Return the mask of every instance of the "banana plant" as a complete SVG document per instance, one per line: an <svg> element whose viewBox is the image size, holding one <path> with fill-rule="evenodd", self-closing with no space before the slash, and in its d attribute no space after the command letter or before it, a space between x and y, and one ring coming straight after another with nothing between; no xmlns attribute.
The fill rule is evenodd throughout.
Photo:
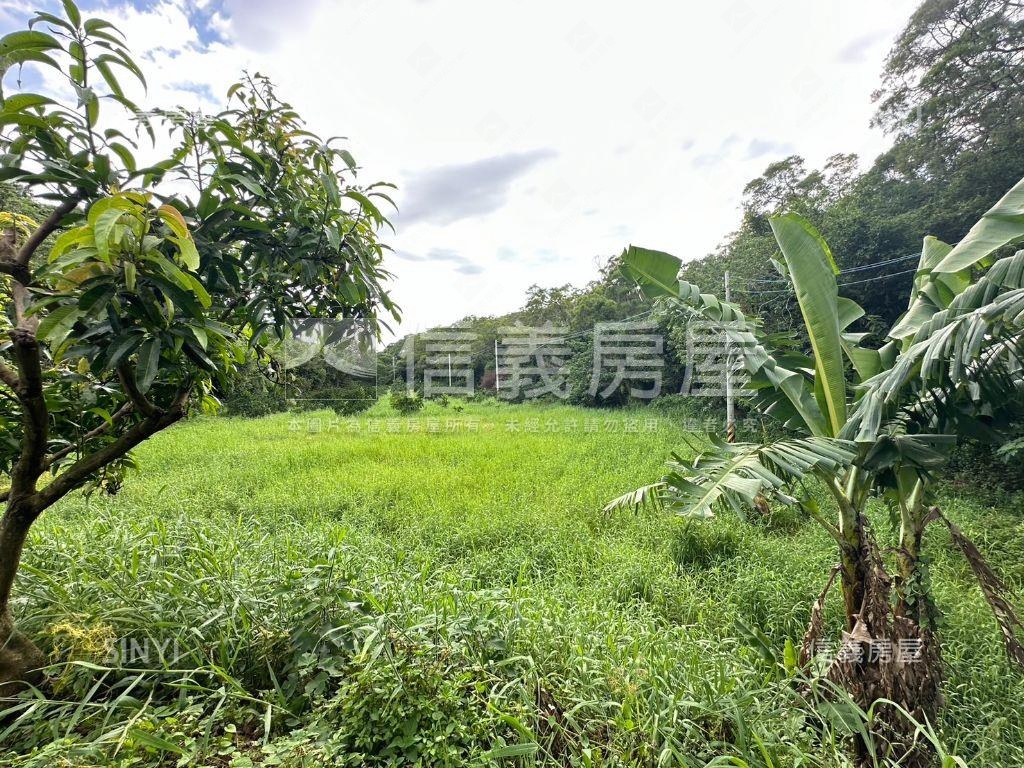
<svg viewBox="0 0 1024 768"><path fill-rule="evenodd" d="M864 313L856 303L838 294L837 265L826 242L811 224L793 212L770 219L781 254L780 269L792 284L810 351L806 356L772 348L770 336L739 308L678 279L681 260L669 254L631 246L623 255L623 271L669 317L718 322L731 350L749 374L753 408L782 421L795 436L764 444L730 444L713 437L689 463L674 455L663 480L613 500L608 509L654 505L687 517L706 518L721 510L757 509L768 500L799 505L836 540L846 620L844 643L913 641L920 650L919 666L850 654L856 661L836 658L826 674L847 687L865 708L885 698L919 718L934 719L940 701L941 663L921 549L926 526L937 521L947 526L975 573L1000 626L1009 657L1024 666L1024 650L1018 634L1023 627L1006 596L1004 586L977 549L935 504L935 482L957 442L967 436L1000 442L1013 437L1000 428L1021 405L1024 386L1020 355L1024 324L1024 251L1013 252L1013 245L1024 241L1024 180L999 201L955 247L926 237L907 309L878 348L865 345L865 335L849 330ZM869 498L884 498L900 523L895 579L888 574L865 512ZM875 723L883 738L855 743L859 763L879 759L876 750L906 748L914 736L895 706ZM801 657L808 664L820 632L823 595L814 606ZM826 489L834 504L834 514L821 509L808 489L812 482Z"/></svg>

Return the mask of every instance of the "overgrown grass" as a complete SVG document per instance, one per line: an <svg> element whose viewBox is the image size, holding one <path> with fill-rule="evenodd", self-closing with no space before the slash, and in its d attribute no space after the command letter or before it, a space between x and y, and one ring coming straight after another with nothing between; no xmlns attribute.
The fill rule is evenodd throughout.
<svg viewBox="0 0 1024 768"><path fill-rule="evenodd" d="M654 514L601 513L604 502L658 476L668 451L683 444L683 430L663 414L584 411L564 407L427 404L422 412L400 419L382 403L353 422L327 412L251 420L204 418L176 427L138 451L142 469L115 498L71 499L47 513L34 530L17 588L19 622L53 653L52 687L10 704L0 730L0 764L15 766L86 765L667 765L842 766L843 720L835 711L802 703L785 662L785 647L799 643L810 608L836 555L823 532L787 510L756 522L724 517L698 524ZM929 552L949 672L946 713L932 738L973 765L1024 764L1024 682L1003 658L999 636L967 567L936 529ZM1012 584L1024 580L1024 509L1017 495L984 507L961 488L943 504ZM831 636L839 640L839 598L829 603Z"/></svg>

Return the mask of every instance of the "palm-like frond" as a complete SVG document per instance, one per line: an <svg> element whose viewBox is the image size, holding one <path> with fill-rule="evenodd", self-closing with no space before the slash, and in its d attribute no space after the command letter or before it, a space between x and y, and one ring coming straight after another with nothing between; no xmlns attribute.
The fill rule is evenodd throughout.
<svg viewBox="0 0 1024 768"><path fill-rule="evenodd" d="M827 416L830 435L838 435L847 417L847 392L844 365L843 342L836 275L838 270L828 246L812 225L797 214L790 213L770 218L770 225L784 257L813 353L815 372L815 395L821 412Z"/></svg>
<svg viewBox="0 0 1024 768"><path fill-rule="evenodd" d="M1004 402L1022 385L1022 353L1024 346L1024 250L996 261L986 273L951 299L944 308L935 310L902 340L904 347L892 366L866 382L860 399L842 436L864 442L874 439L885 421L898 408L931 409L937 415L944 411L949 415L979 402Z"/></svg>
<svg viewBox="0 0 1024 768"><path fill-rule="evenodd" d="M663 481L647 485L626 493L609 502L603 509L607 513L619 509L629 509L637 511L649 507L653 509L662 506L662 497L666 487L666 483Z"/></svg>
<svg viewBox="0 0 1024 768"><path fill-rule="evenodd" d="M769 350L757 323L746 316L737 304L722 301L712 294L702 293L696 285L682 280L670 280L668 275L678 273L680 260L666 253L630 246L622 255L623 273L637 283L643 293L668 312L683 312L691 316L721 324L735 354L752 377L752 386L766 391L773 390L767 405L786 399L787 423L805 428L813 435L826 436L832 435L832 425L816 400L811 372L804 372L787 367L784 360L776 357Z"/></svg>
<svg viewBox="0 0 1024 768"><path fill-rule="evenodd" d="M762 445L745 443L731 444L715 439L690 463L675 454L669 464L669 472L661 482L624 495L609 504L608 509L627 507L634 508L654 503L685 518L710 518L719 510L741 511L755 506L759 496L767 496L788 504L797 503L790 491L794 484L817 473L832 474L851 463L857 455L855 444L830 438L808 437L782 440Z"/></svg>

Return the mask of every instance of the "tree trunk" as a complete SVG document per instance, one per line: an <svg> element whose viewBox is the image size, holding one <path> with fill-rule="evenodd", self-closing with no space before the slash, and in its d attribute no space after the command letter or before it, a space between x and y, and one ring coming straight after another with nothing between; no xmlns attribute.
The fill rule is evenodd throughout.
<svg viewBox="0 0 1024 768"><path fill-rule="evenodd" d="M46 656L24 635L15 628L10 609L10 596L24 545L31 523L35 516L34 511L26 501L13 498L8 501L5 513L0 520L0 697L7 697L22 689L26 683L37 684L42 676L39 669L46 664Z"/></svg>
<svg viewBox="0 0 1024 768"><path fill-rule="evenodd" d="M933 723L942 704L941 691L942 669L937 642L930 632L921 625L915 615L905 615L899 600L891 600L891 581L870 530L862 514L858 514L855 529L857 545L844 547L841 572L846 613L847 631L843 633L842 643L827 676L847 691L859 708L873 714L868 726L870 739L854 738L855 763L862 768L873 767L907 753L901 765L911 768L930 766L934 757L930 745L917 739L916 725L894 706L877 704L882 699L895 702L920 723L927 721ZM910 544L917 544L912 558L900 561L901 572L905 566L912 575L917 574L920 534Z"/></svg>
<svg viewBox="0 0 1024 768"><path fill-rule="evenodd" d="M868 543L865 539L865 532L861 515L856 514L852 522L842 529L843 544L841 550L841 583L844 600L844 612L847 632L853 632L864 604L869 578L869 559L866 555Z"/></svg>
<svg viewBox="0 0 1024 768"><path fill-rule="evenodd" d="M924 590L922 565L920 561L924 522L919 516L905 521L901 527L899 548L897 553L896 610L897 614L911 620L919 625L923 625L926 619L925 603L926 597Z"/></svg>

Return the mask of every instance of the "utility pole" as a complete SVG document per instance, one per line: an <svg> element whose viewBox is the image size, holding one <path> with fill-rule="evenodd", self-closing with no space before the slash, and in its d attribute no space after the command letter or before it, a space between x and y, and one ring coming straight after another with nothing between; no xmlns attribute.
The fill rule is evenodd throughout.
<svg viewBox="0 0 1024 768"><path fill-rule="evenodd" d="M498 342L495 338L494 347L495 375L495 382L496 394L500 394L500 377L498 363Z"/></svg>
<svg viewBox="0 0 1024 768"><path fill-rule="evenodd" d="M725 335L725 382L726 404L726 440L730 443L735 442L735 429L734 406L732 384L732 360L731 345L727 328L723 328ZM724 287L725 299L726 303L731 303L730 278L729 272L727 269L724 274Z"/></svg>
<svg viewBox="0 0 1024 768"><path fill-rule="evenodd" d="M448 353L448 386L450 390L452 386L452 358L451 353Z"/></svg>

